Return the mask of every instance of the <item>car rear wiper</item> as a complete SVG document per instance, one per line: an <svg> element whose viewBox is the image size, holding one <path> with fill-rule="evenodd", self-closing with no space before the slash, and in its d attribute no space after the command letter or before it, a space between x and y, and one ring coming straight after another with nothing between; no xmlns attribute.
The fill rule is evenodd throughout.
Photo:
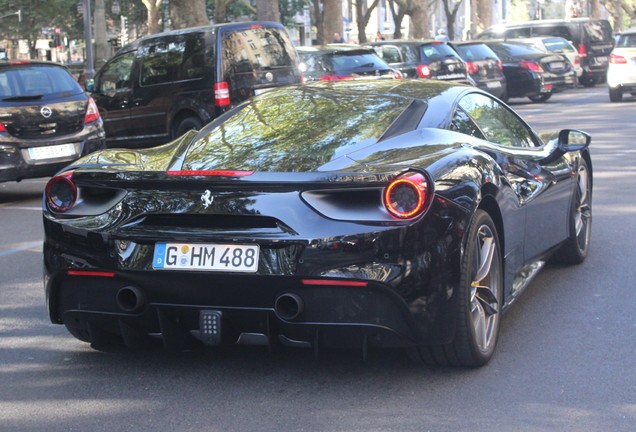
<svg viewBox="0 0 636 432"><path fill-rule="evenodd" d="M24 101L41 99L44 95L42 94L38 94L34 95L30 95L16 96L4 98L3 97L2 101Z"/></svg>

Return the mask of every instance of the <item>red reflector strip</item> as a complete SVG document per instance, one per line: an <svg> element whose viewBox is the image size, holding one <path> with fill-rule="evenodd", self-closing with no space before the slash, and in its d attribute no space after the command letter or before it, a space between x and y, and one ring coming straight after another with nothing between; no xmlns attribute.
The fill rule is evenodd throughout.
<svg viewBox="0 0 636 432"><path fill-rule="evenodd" d="M255 171L233 170L173 170L171 171L167 171L167 174L171 176L215 176L238 177L242 177L252 175Z"/></svg>
<svg viewBox="0 0 636 432"><path fill-rule="evenodd" d="M76 276L99 277L107 277L111 278L115 276L115 272L95 271L73 270L69 270L68 269L67 274L71 276Z"/></svg>
<svg viewBox="0 0 636 432"><path fill-rule="evenodd" d="M302 280L303 285L318 285L341 286L364 287L368 286L368 282L362 281L343 281L335 280L307 279Z"/></svg>

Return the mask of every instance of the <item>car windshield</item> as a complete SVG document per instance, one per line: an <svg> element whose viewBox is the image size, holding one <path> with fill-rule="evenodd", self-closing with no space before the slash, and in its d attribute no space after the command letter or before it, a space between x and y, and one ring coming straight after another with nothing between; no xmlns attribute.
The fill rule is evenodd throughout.
<svg viewBox="0 0 636 432"><path fill-rule="evenodd" d="M76 94L82 92L81 88L67 71L61 67L50 65L43 65L26 64L0 68L0 99L23 98L39 98L53 95L57 96L61 94Z"/></svg>
<svg viewBox="0 0 636 432"><path fill-rule="evenodd" d="M326 92L319 86L303 86L271 91L253 99L241 109L237 109L229 119L217 126L191 145L187 153L182 170L234 169L264 171L277 171L298 172L315 170L327 162L350 151L354 145L373 145L412 101L408 98L347 91L340 93L332 91Z"/></svg>
<svg viewBox="0 0 636 432"><path fill-rule="evenodd" d="M636 47L636 33L631 33L629 34L624 34L620 36L617 42L616 47Z"/></svg>

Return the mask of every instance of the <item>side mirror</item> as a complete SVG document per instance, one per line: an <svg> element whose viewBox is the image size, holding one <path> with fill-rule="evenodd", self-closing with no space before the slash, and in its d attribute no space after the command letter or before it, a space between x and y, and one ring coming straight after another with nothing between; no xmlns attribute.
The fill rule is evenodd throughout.
<svg viewBox="0 0 636 432"><path fill-rule="evenodd" d="M579 130L569 129L564 129L559 132L558 141L558 149L564 153L576 151L580 151L586 148L590 145L591 141L591 136L587 133Z"/></svg>
<svg viewBox="0 0 636 432"><path fill-rule="evenodd" d="M579 130L569 129L564 129L559 132L556 138L555 134L542 136L549 144L552 148L549 155L542 159L542 163L550 163L556 160L568 152L574 152L583 150L589 146L591 142L591 136L587 133ZM556 139L556 145L554 145L555 137Z"/></svg>
<svg viewBox="0 0 636 432"><path fill-rule="evenodd" d="M86 80L85 85L85 89L89 92L95 92L95 87L96 89L95 83L93 78Z"/></svg>

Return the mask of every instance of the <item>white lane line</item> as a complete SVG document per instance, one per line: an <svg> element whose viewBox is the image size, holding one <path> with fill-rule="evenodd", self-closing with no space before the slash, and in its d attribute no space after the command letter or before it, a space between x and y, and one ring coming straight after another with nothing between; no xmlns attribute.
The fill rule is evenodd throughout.
<svg viewBox="0 0 636 432"><path fill-rule="evenodd" d="M27 206L15 206L7 204L0 204L0 209L17 210L38 211L42 211L42 207L40 206L35 207Z"/></svg>
<svg viewBox="0 0 636 432"><path fill-rule="evenodd" d="M0 257L12 255L21 252L25 251L38 252L42 251L43 240L38 241L24 242L5 245L9 249L0 250Z"/></svg>

